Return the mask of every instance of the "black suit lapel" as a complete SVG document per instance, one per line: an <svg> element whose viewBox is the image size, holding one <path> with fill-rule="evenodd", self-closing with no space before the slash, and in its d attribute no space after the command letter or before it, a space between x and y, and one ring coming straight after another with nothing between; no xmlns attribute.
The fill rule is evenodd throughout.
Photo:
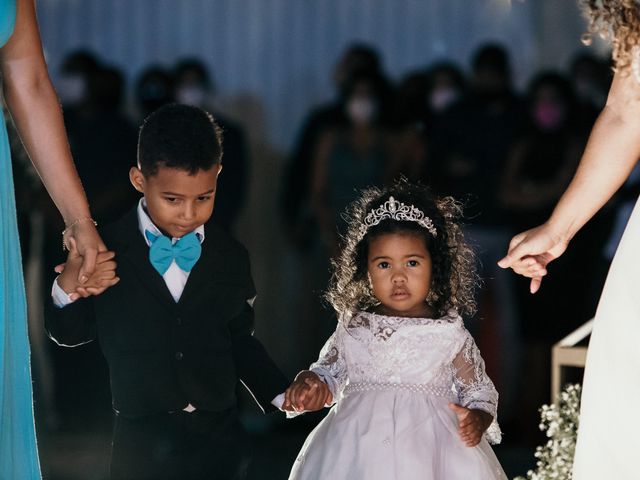
<svg viewBox="0 0 640 480"><path fill-rule="evenodd" d="M210 229L205 229L205 239L202 245L201 255L197 262L191 271L182 294L179 300L179 305L189 301L189 298L195 294L200 288L208 283L212 279L211 275L219 261L219 251L215 233Z"/></svg>
<svg viewBox="0 0 640 480"><path fill-rule="evenodd" d="M176 303L167 287L163 277L154 269L149 260L149 248L142 235L139 229L137 214L134 210L133 215L130 214L122 219L120 231L118 235L119 239L123 244L123 248L121 254L121 260L117 259L115 261L125 261L130 263L134 272L139 276L141 283L151 291L157 299L170 309L175 309Z"/></svg>

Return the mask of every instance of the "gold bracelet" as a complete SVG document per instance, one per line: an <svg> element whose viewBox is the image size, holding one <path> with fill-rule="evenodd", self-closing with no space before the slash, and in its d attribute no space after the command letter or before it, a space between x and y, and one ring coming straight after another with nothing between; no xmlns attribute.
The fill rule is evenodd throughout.
<svg viewBox="0 0 640 480"><path fill-rule="evenodd" d="M89 217L80 217L67 226L66 227L62 232L62 243L63 251L68 250L68 247L65 241L64 237L67 232L76 225L83 221L90 221L97 227L97 223L93 218Z"/></svg>

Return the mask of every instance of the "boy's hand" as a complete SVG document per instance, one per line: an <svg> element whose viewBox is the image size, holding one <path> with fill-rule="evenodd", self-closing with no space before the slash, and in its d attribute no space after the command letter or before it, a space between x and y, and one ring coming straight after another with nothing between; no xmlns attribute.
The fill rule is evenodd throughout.
<svg viewBox="0 0 640 480"><path fill-rule="evenodd" d="M469 409L450 402L449 407L456 415L458 419L459 433L462 440L467 447L475 447L480 441L484 433L489 427L494 418L488 413L479 409Z"/></svg>
<svg viewBox="0 0 640 480"><path fill-rule="evenodd" d="M74 301L81 297L85 298L91 295L98 295L108 288L118 283L119 279L116 275L115 269L117 265L114 259L115 253L110 251L98 253L95 269L85 283L81 284L78 281L78 276L83 264L83 258L75 247L74 239L70 239L69 246L69 252L66 263L55 268L55 271L60 274L58 278L58 284L66 293L70 295L70 300Z"/></svg>
<svg viewBox="0 0 640 480"><path fill-rule="evenodd" d="M283 404L283 410L291 410L300 412L305 411L316 411L321 409L327 404L331 404L333 397L326 383L322 381L318 375L310 371L302 371L297 375L295 380L285 392L285 400Z"/></svg>

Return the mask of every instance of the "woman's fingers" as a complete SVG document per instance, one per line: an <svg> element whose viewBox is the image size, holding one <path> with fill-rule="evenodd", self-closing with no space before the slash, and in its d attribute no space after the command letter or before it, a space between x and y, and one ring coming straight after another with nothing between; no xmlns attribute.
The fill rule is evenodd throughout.
<svg viewBox="0 0 640 480"><path fill-rule="evenodd" d="M507 255L497 262L501 268L509 268L523 257L530 254L528 251L527 232L523 232L513 237L510 241Z"/></svg>
<svg viewBox="0 0 640 480"><path fill-rule="evenodd" d="M83 262L81 266L78 278L78 283L84 284L90 277L93 273L95 269L97 256L98 252L96 248L92 247L89 247L84 249L82 256L83 258Z"/></svg>
<svg viewBox="0 0 640 480"><path fill-rule="evenodd" d="M78 282L82 284L86 283L95 270L98 254L100 252L106 252L107 250L105 245L98 233L93 222L88 219L83 219L80 221L76 222L65 237L65 241L69 244L73 242L77 245L78 252L82 257L83 261L79 271Z"/></svg>
<svg viewBox="0 0 640 480"><path fill-rule="evenodd" d="M542 276L538 276L531 279L530 286L530 294L534 294L540 289L542 281Z"/></svg>

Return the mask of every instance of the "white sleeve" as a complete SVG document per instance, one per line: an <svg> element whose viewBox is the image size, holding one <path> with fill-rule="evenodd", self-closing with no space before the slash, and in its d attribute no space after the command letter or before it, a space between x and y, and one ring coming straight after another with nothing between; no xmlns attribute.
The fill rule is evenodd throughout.
<svg viewBox="0 0 640 480"><path fill-rule="evenodd" d="M344 326L339 322L337 329L327 341L321 351L318 360L310 366L310 370L317 374L328 386L333 396L333 404L337 401L338 396L345 385L348 377L343 345Z"/></svg>
<svg viewBox="0 0 640 480"><path fill-rule="evenodd" d="M271 401L271 404L280 410L282 410L282 407L285 399L285 395L286 394L282 393L278 395Z"/></svg>
<svg viewBox="0 0 640 480"><path fill-rule="evenodd" d="M51 294L53 301L54 305L59 308L63 308L73 302L70 297L59 285L56 278L53 283L52 288Z"/></svg>
<svg viewBox="0 0 640 480"><path fill-rule="evenodd" d="M493 420L485 435L490 443L501 443L501 432L497 422L498 393L485 370L485 364L473 339L466 331L466 339L462 348L453 360L453 365L455 370L454 383L460 405L466 408L483 410L493 416Z"/></svg>

